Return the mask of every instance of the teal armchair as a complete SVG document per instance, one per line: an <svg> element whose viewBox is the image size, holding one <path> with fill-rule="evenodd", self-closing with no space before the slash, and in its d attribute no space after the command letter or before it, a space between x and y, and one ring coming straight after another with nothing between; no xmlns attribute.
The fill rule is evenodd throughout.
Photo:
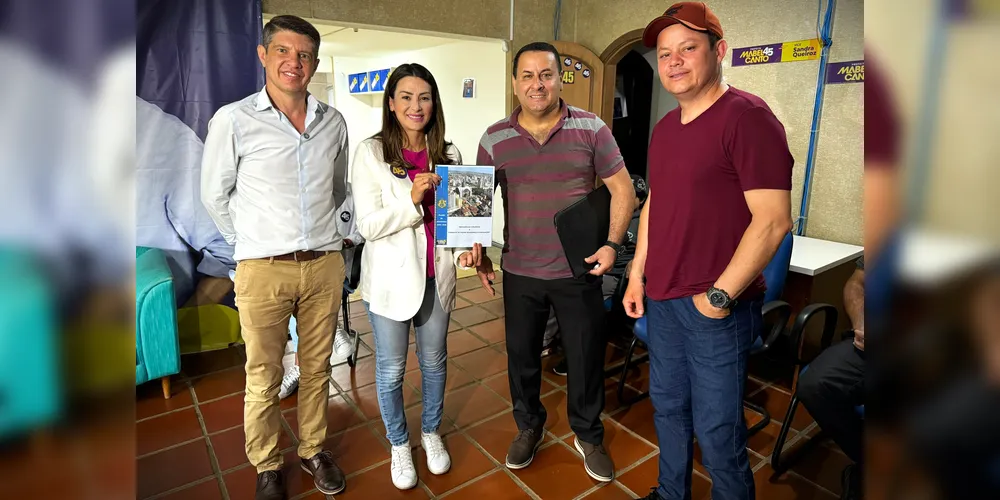
<svg viewBox="0 0 1000 500"><path fill-rule="evenodd" d="M162 382L164 397L170 398L170 376L180 372L180 351L178 333L176 301L172 276L163 251L158 249L143 247L136 247L136 385L159 378Z"/></svg>
<svg viewBox="0 0 1000 500"><path fill-rule="evenodd" d="M62 376L59 362L61 345L55 300L50 282L47 278L43 266L30 253L0 247L0 343L0 440L53 423L59 419L62 408Z"/></svg>

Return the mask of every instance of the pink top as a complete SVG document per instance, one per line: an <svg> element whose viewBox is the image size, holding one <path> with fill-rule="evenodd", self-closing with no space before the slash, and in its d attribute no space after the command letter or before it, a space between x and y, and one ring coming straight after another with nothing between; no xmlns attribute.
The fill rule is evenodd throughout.
<svg viewBox="0 0 1000 500"><path fill-rule="evenodd" d="M425 194L422 204L424 212L423 221L425 233L427 241L427 275L430 279L435 276L434 255L434 204L435 194L433 190L428 190ZM405 161L418 168L416 168L406 170L411 181L412 181L418 173L424 173L429 171L427 148L419 152L414 152L407 149L403 149L403 156Z"/></svg>

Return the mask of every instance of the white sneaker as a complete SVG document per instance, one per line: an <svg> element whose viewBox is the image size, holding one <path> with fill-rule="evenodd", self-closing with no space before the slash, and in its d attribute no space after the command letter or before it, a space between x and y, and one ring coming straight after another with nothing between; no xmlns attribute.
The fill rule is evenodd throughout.
<svg viewBox="0 0 1000 500"><path fill-rule="evenodd" d="M426 453L428 469L432 474L439 475L446 473L450 468L451 463L450 456L445 447L442 439L437 433L422 433L422 444Z"/></svg>
<svg viewBox="0 0 1000 500"><path fill-rule="evenodd" d="M335 361L346 359L353 353L353 342L350 335L343 329L339 327L336 329L333 346L333 353L331 359L331 365L335 364Z"/></svg>
<svg viewBox="0 0 1000 500"><path fill-rule="evenodd" d="M299 384L300 372L299 366L293 364L286 371L282 380L279 392L279 399L284 399L291 395L297 388Z"/></svg>
<svg viewBox="0 0 1000 500"><path fill-rule="evenodd" d="M392 446L391 455L391 475L394 486L401 490L406 490L415 487L417 483L417 473L413 463L411 449L409 443L399 446Z"/></svg>

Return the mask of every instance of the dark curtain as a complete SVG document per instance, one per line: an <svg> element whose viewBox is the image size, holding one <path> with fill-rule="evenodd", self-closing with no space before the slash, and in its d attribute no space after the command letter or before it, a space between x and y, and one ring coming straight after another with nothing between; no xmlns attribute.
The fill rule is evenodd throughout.
<svg viewBox="0 0 1000 500"><path fill-rule="evenodd" d="M256 54L262 30L262 0L141 0L137 2L136 21L137 74L136 91L138 96L177 117L189 126L204 140L209 120L221 106L248 96L263 87L264 75Z"/></svg>

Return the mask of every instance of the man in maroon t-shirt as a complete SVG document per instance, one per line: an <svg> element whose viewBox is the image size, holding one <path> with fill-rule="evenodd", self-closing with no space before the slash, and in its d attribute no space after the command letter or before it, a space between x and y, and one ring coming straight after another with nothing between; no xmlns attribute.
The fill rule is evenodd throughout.
<svg viewBox="0 0 1000 500"><path fill-rule="evenodd" d="M676 97L680 107L667 114L654 128L649 149L649 193L640 223L638 243L624 305L629 315L638 319L648 309L651 396L660 451L658 486L647 499L690 497L693 446L692 433L697 436L705 467L713 482L713 499L754 499L754 483L746 452L747 438L742 406L748 351L762 324L763 270L791 228L790 188L793 162L782 125L761 98L724 84L720 67L728 49L717 17L701 2L683 2L674 5L648 25L643 36L644 45L656 48L659 78L666 90Z"/></svg>

